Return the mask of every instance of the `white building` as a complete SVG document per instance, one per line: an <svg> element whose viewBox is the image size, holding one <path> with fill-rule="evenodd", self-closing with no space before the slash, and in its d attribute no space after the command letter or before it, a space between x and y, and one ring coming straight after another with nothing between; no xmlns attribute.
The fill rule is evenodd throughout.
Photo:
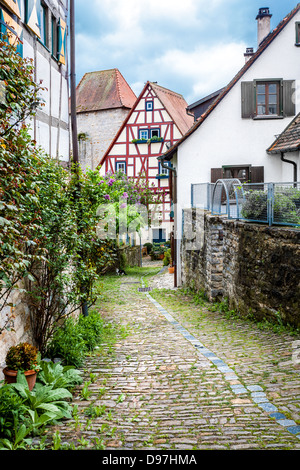
<svg viewBox="0 0 300 470"><path fill-rule="evenodd" d="M225 88L221 92L213 103L196 122L183 138L164 154L163 159L172 162L176 172L176 189L177 197L174 201L177 244L176 243L177 277L177 284L180 285L180 249L182 222L182 210L191 206L191 184L215 182L219 179L237 177L243 182L292 182L295 178L300 179L299 153L294 153L289 157L297 166L297 175L293 174L295 166L283 160L280 154L271 153L268 149L300 111L300 107L297 101L297 87L300 77L300 3L281 22L271 33L270 28L271 15L268 8L261 8L257 17L258 29L258 48L256 52L247 49L245 65Z"/></svg>
<svg viewBox="0 0 300 470"><path fill-rule="evenodd" d="M32 59L34 68L34 79L36 83L42 82L42 86L46 89L41 94L45 102L45 106L37 110L36 116L31 123L32 135L37 144L42 146L48 155L61 160L66 166L69 161L69 131L68 90L67 41L68 0L0 0L0 11L1 33L10 32L9 41L14 42L18 37L20 40L17 50L22 57Z"/></svg>

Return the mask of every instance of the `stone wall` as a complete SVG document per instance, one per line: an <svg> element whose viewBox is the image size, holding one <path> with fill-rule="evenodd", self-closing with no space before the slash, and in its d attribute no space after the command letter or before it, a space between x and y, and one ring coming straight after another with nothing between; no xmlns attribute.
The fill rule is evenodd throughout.
<svg viewBox="0 0 300 470"><path fill-rule="evenodd" d="M292 228L254 224L218 217L202 211L187 210L184 217L185 229L185 236L182 242L182 284L204 291L211 301L227 298L230 307L245 315L250 313L259 319L281 318L283 323L300 326L300 263L300 231ZM188 230L194 230L194 235L191 242ZM202 241L198 235L202 231Z"/></svg>
<svg viewBox="0 0 300 470"><path fill-rule="evenodd" d="M141 247L139 246L129 246L125 246L120 248L121 253L125 253L124 254L126 261L125 261L127 266L132 267L137 266L141 267L142 266L142 262Z"/></svg>
<svg viewBox="0 0 300 470"><path fill-rule="evenodd" d="M9 319L7 326L0 335L0 380L4 379L2 372L5 365L5 359L8 348L22 342L28 342L32 343L32 338L31 331L29 310L25 301L24 300L24 294L18 289L14 289L7 300L7 304L11 304L5 306L0 313L0 331L6 324L6 319Z"/></svg>
<svg viewBox="0 0 300 470"><path fill-rule="evenodd" d="M80 136L79 143L79 154L81 167L84 171L88 169L95 170L112 141L128 114L129 109L125 108L118 108L116 109L104 110L96 112L81 113L77 114L78 134Z"/></svg>

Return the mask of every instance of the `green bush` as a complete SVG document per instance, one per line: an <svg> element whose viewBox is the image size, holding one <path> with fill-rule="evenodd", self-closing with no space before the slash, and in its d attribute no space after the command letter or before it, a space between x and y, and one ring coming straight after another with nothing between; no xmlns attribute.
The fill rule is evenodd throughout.
<svg viewBox="0 0 300 470"><path fill-rule="evenodd" d="M0 389L0 438L11 438L13 434L15 420L19 421L23 421L23 417L26 412L26 408L24 404L22 399L14 393L13 389L8 385L3 385Z"/></svg>
<svg viewBox="0 0 300 470"><path fill-rule="evenodd" d="M143 246L147 248L147 254L149 255L151 251L152 247L152 243L147 242L147 244L146 242Z"/></svg>
<svg viewBox="0 0 300 470"><path fill-rule="evenodd" d="M300 191L294 188L284 188L283 190L275 192L273 202L273 214L275 222L298 224L300 223ZM246 199L242 207L241 215L246 219L262 221L266 221L268 216L268 196L267 192L257 190L253 191L246 192Z"/></svg>
<svg viewBox="0 0 300 470"><path fill-rule="evenodd" d="M163 266L168 266L171 262L171 250L170 248L164 253Z"/></svg>
<svg viewBox="0 0 300 470"><path fill-rule="evenodd" d="M87 350L92 351L99 343L101 339L103 330L103 321L100 315L96 312L90 312L87 317L80 316L78 322L78 327L80 330L81 335L85 343Z"/></svg>
<svg viewBox="0 0 300 470"><path fill-rule="evenodd" d="M47 348L47 355L52 359L58 357L62 359L65 364L79 367L83 365L84 360L86 353L93 350L97 344L99 344L101 339L103 328L103 322L99 314L91 311L87 317L81 315L77 321L70 317L67 318L62 328L58 329L54 334Z"/></svg>
<svg viewBox="0 0 300 470"><path fill-rule="evenodd" d="M70 317L65 320L64 325L55 332L47 348L46 355L53 359L58 357L62 359L65 364L79 367L83 365L86 348L85 342L81 334L76 321Z"/></svg>

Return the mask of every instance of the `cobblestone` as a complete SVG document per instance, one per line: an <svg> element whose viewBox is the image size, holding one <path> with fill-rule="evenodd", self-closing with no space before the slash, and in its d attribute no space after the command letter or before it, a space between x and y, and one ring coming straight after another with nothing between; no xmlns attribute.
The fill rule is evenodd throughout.
<svg viewBox="0 0 300 470"><path fill-rule="evenodd" d="M64 442L74 442L75 447L85 439L87 448L96 448L99 443L107 450L199 450L300 449L300 394L299 369L291 359L293 338L285 334L281 335L260 329L254 324L226 318L217 312L211 312L205 306L197 306L186 296L173 288L173 276L166 271L150 279L146 283L157 290L148 293L138 292L138 285L128 276L119 280L122 303L111 299L110 304L105 306L105 316L108 321L114 321L129 328L129 335L115 344L112 354L88 357L84 368L85 380L89 380L91 373L96 375L95 383L90 384L91 395L84 401L80 399L80 387L74 400L78 408L79 421L70 420L58 426ZM82 412L90 405L104 411L97 417L90 418Z"/></svg>

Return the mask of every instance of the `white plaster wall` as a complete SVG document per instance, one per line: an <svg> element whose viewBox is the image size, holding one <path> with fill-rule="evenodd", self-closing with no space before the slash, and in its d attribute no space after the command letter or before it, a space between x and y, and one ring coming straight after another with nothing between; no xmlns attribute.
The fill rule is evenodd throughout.
<svg viewBox="0 0 300 470"><path fill-rule="evenodd" d="M293 165L281 162L279 155L268 155L266 150L274 141L277 135L283 132L294 117L271 120L241 119L241 82L257 79L264 79L281 78L285 80L296 80L298 87L300 78L300 48L295 47L295 22L300 21L300 14L297 14L235 85L229 93L218 105L212 113L192 135L178 147L177 180L178 202L176 209L178 233L178 248L180 244L182 221L182 209L190 207L191 201L191 184L210 182L211 174L211 169L227 165L251 164L255 166L265 166L265 182L293 181ZM285 157L297 160L300 165L299 156L295 154ZM300 110L299 103L296 99L296 115Z"/></svg>

